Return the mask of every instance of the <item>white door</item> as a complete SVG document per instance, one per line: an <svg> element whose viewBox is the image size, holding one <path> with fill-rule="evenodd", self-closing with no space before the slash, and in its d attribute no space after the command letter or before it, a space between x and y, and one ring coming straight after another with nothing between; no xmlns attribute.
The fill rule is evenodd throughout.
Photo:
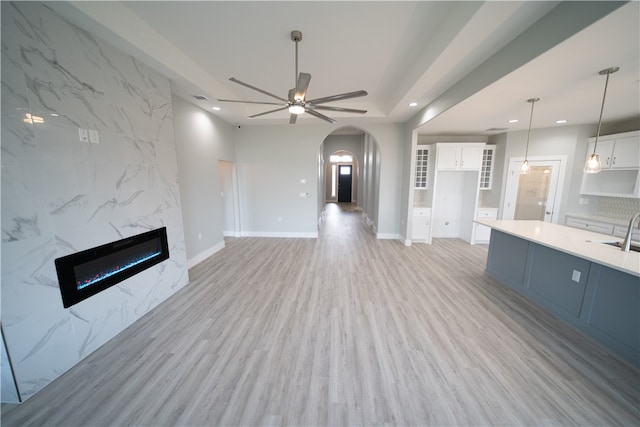
<svg viewBox="0 0 640 427"><path fill-rule="evenodd" d="M508 172L504 206L502 218L520 220L538 220L548 222L557 222L561 191L564 178L566 155L561 158L547 159L529 159L530 173L523 175L519 174L523 159L510 159Z"/></svg>

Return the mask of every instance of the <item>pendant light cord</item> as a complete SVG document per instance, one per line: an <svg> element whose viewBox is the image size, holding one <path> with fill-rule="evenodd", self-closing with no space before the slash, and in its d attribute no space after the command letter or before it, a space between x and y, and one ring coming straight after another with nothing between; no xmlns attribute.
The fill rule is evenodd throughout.
<svg viewBox="0 0 640 427"><path fill-rule="evenodd" d="M601 107L596 137L594 144L594 148L593 155L597 154L596 153L596 149L600 133L603 113L605 102L607 90L609 78L611 73L617 71L612 69L605 70L606 78L604 90Z"/></svg>
<svg viewBox="0 0 640 427"><path fill-rule="evenodd" d="M539 98L531 98L526 101L531 103L531 109L529 126L528 130L526 147L525 154L525 162L528 158L528 150L530 137L532 122L534 107L535 102L539 101Z"/></svg>

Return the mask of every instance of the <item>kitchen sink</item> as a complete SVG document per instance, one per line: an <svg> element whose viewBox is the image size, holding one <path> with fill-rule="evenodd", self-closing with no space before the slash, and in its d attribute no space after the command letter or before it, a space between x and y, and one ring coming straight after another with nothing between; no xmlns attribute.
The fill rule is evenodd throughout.
<svg viewBox="0 0 640 427"><path fill-rule="evenodd" d="M619 241L615 242L601 242L601 243L616 247L621 248L623 247L623 243L622 241ZM631 243L630 248L631 251L640 252L640 244Z"/></svg>

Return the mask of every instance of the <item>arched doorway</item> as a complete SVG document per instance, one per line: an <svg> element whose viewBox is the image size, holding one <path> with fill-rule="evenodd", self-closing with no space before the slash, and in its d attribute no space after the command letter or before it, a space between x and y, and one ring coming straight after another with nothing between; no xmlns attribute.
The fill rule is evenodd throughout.
<svg viewBox="0 0 640 427"><path fill-rule="evenodd" d="M320 225L326 204L345 201L343 197L349 198L348 194L340 194L340 175L341 169L345 174L350 172L351 180L350 190L351 188L350 202L363 212L365 220L376 232L378 220L380 157L378 144L374 137L369 133L362 129L354 127L343 127L333 132L325 138L320 146L318 156L318 220Z"/></svg>
<svg viewBox="0 0 640 427"><path fill-rule="evenodd" d="M325 162L325 203L357 203L358 197L359 159L352 151L338 150L329 155L328 162Z"/></svg>

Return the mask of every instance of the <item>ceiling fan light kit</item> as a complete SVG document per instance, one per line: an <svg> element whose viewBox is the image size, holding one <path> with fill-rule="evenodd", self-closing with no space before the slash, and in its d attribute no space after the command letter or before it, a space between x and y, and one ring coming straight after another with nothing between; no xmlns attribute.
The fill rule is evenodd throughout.
<svg viewBox="0 0 640 427"><path fill-rule="evenodd" d="M249 116L249 118L253 118L285 110L288 110L290 114L290 124L295 124L297 116L306 112L315 117L334 124L336 120L321 113L316 110L321 110L350 113L365 114L366 110L320 105L329 102L337 101L364 96L368 94L366 91L362 90L334 95L310 100L306 100L307 91L311 78L310 73L300 73L298 70L298 44L302 39L302 32L294 29L291 33L291 39L295 44L295 77L294 88L290 89L286 99L274 94L241 81L232 76L229 80L235 83L251 89L278 100L282 102L272 102L250 101L219 99L220 102L229 102L268 105L276 105L280 107L278 108Z"/></svg>

